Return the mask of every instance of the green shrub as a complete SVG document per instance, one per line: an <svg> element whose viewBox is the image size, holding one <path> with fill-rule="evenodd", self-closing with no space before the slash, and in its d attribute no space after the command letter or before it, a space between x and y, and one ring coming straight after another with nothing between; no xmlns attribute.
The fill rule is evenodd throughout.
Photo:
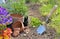
<svg viewBox="0 0 60 39"><path fill-rule="evenodd" d="M60 0L56 0L56 2L60 7Z"/></svg>
<svg viewBox="0 0 60 39"><path fill-rule="evenodd" d="M25 0L25 3L30 3L30 0Z"/></svg>
<svg viewBox="0 0 60 39"><path fill-rule="evenodd" d="M40 0L31 0L32 3L36 3Z"/></svg>
<svg viewBox="0 0 60 39"><path fill-rule="evenodd" d="M24 0L27 2L34 4L34 3L38 3L40 1L38 0Z"/></svg>
<svg viewBox="0 0 60 39"><path fill-rule="evenodd" d="M49 0L39 0L39 3L44 4L48 3Z"/></svg>
<svg viewBox="0 0 60 39"><path fill-rule="evenodd" d="M48 4L55 5L56 4L56 0L48 0Z"/></svg>
<svg viewBox="0 0 60 39"><path fill-rule="evenodd" d="M57 34L59 34L60 36L60 7L57 7L59 8L55 11L57 12L53 14L51 18L50 26L51 26L56 29Z"/></svg>
<svg viewBox="0 0 60 39"><path fill-rule="evenodd" d="M50 4L46 5L44 5L41 7L39 9L42 15L45 16L45 15L49 14L49 13L51 10L53 6Z"/></svg>
<svg viewBox="0 0 60 39"><path fill-rule="evenodd" d="M21 0L15 1L11 0L9 1L5 4L0 5L4 7L6 8L7 8L7 9L10 13L14 13L15 15L15 13L19 14L24 15L24 16L28 14L27 10L28 12L28 8L25 3L25 0Z"/></svg>
<svg viewBox="0 0 60 39"><path fill-rule="evenodd" d="M31 17L31 23L30 21L31 26L36 27L37 27L42 24L40 20L37 18L31 16L30 19Z"/></svg>
<svg viewBox="0 0 60 39"><path fill-rule="evenodd" d="M42 5L46 4L50 4L55 5L56 4L56 0L39 0L39 1Z"/></svg>
<svg viewBox="0 0 60 39"><path fill-rule="evenodd" d="M12 9L11 12L14 13L21 14L22 15L26 15L28 10L28 8L25 4L25 1L23 0L18 1L20 2L15 2L11 4Z"/></svg>
<svg viewBox="0 0 60 39"><path fill-rule="evenodd" d="M43 16L47 15L51 10L53 6L57 4L59 7L59 3L58 0L42 0L40 2L42 1L42 5L39 9L40 11Z"/></svg>

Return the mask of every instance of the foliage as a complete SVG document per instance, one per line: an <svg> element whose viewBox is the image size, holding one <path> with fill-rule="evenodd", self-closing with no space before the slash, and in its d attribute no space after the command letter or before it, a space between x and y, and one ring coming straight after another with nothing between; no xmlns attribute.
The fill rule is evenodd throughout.
<svg viewBox="0 0 60 39"><path fill-rule="evenodd" d="M13 2L11 5L12 9L11 12L14 13L21 14L22 15L26 15L28 10L27 6L25 5L25 1L23 0L18 1L20 2Z"/></svg>
<svg viewBox="0 0 60 39"><path fill-rule="evenodd" d="M56 3L59 7L60 5L60 0L53 0L55 1L55 5Z"/></svg>
<svg viewBox="0 0 60 39"><path fill-rule="evenodd" d="M43 4L47 4L49 0L39 0L39 3Z"/></svg>
<svg viewBox="0 0 60 39"><path fill-rule="evenodd" d="M39 3L43 4L42 5L46 4L50 4L55 5L56 4L56 0L39 0Z"/></svg>
<svg viewBox="0 0 60 39"><path fill-rule="evenodd" d="M48 4L55 5L56 4L56 0L48 0Z"/></svg>
<svg viewBox="0 0 60 39"><path fill-rule="evenodd" d="M1 25L0 23L0 30L3 30L7 28L5 25Z"/></svg>
<svg viewBox="0 0 60 39"><path fill-rule="evenodd" d="M57 4L58 6L59 3L55 2L59 0L40 0L42 1L42 5L39 9L42 15L44 16L48 14L51 10L53 6Z"/></svg>
<svg viewBox="0 0 60 39"><path fill-rule="evenodd" d="M28 14L27 10L28 12L28 8L25 3L25 0L19 0L17 1L9 0L7 3L3 4L0 5L4 7L4 8L8 8L6 9L11 13L15 13L23 15L27 15Z"/></svg>
<svg viewBox="0 0 60 39"><path fill-rule="evenodd" d="M42 5L47 4L51 4L55 5L56 4L56 0L26 0L24 1L28 1L32 3L40 3Z"/></svg>
<svg viewBox="0 0 60 39"><path fill-rule="evenodd" d="M47 0L24 0L33 4L34 3L42 3L40 4L46 3L49 1Z"/></svg>
<svg viewBox="0 0 60 39"><path fill-rule="evenodd" d="M45 15L49 14L49 13L51 10L53 6L50 4L46 5L44 5L41 7L39 9L42 15L45 16Z"/></svg>
<svg viewBox="0 0 60 39"><path fill-rule="evenodd" d="M35 2L35 4L40 2L38 1L40 0L24 0L27 2L34 4Z"/></svg>
<svg viewBox="0 0 60 39"><path fill-rule="evenodd" d="M36 3L40 0L31 0L32 3Z"/></svg>
<svg viewBox="0 0 60 39"><path fill-rule="evenodd" d="M49 23L50 25L51 26L56 29L57 34L59 34L60 36L60 7L57 7L59 8L55 11L57 12L53 14L51 18L51 22Z"/></svg>
<svg viewBox="0 0 60 39"><path fill-rule="evenodd" d="M31 16L30 19L31 17L31 23L30 24L34 27L39 27L37 26L41 25L41 21L37 18Z"/></svg>
<svg viewBox="0 0 60 39"><path fill-rule="evenodd" d="M25 3L30 3L30 0L25 0Z"/></svg>

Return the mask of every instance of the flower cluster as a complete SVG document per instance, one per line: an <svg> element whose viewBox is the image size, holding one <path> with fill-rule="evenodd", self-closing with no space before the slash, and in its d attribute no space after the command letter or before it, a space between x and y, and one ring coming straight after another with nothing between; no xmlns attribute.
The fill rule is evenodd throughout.
<svg viewBox="0 0 60 39"><path fill-rule="evenodd" d="M11 34L12 32L10 28L6 28L6 29L2 31L2 34L0 34L0 39L10 39Z"/></svg>
<svg viewBox="0 0 60 39"><path fill-rule="evenodd" d="M4 25L12 23L12 18L9 13L6 9L0 6L0 24L4 24L2 25L6 24Z"/></svg>

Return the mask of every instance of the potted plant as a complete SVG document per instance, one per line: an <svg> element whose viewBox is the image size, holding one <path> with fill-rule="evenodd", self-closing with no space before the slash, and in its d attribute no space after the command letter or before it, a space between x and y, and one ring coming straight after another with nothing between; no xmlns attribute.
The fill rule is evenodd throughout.
<svg viewBox="0 0 60 39"><path fill-rule="evenodd" d="M13 2L11 5L12 10L10 12L16 15L16 14L20 14L21 15L20 20L22 18L24 19L22 19L25 24L26 19L25 21L26 18L28 20L27 16L28 14L27 10L28 12L28 8L25 3L25 0L20 0L16 2Z"/></svg>
<svg viewBox="0 0 60 39"><path fill-rule="evenodd" d="M15 36L15 38L19 33L20 31L18 29L20 28L18 28L13 27L14 24L14 26L18 27L17 26L22 24L21 30L22 29L24 28L23 21L24 23L24 18L27 14L27 10L28 10L26 5L25 4L25 0L20 0L16 2L13 2L11 5L12 10L9 10L11 14L9 15L12 16L13 20L13 25L12 23L13 33L13 34L11 35ZM17 29L17 31L19 31L18 34L16 33L15 32L16 28ZM14 32L17 35L12 35L14 34ZM20 24L19 25L19 23L20 23ZM15 25L15 24L16 24L17 25Z"/></svg>
<svg viewBox="0 0 60 39"><path fill-rule="evenodd" d="M9 0L11 1L7 1L9 2L5 4L2 4L3 7L7 8L7 9L13 16L13 14L17 15L15 14L20 14L22 16L21 19L24 18L23 20L25 27L28 23L28 17L27 19L28 15L27 17L28 13L27 10L28 12L28 8L25 3L27 1L25 0L18 0L17 2L12 0ZM5 5L5 6L4 7L4 5ZM27 21L27 22L26 23L26 21Z"/></svg>

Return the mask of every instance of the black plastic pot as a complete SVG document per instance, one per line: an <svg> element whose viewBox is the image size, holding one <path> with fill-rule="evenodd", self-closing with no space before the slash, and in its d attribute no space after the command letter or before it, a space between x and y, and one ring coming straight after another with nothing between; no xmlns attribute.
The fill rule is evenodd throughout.
<svg viewBox="0 0 60 39"><path fill-rule="evenodd" d="M23 23L25 27L28 26L28 16L25 16L24 18L24 22Z"/></svg>

